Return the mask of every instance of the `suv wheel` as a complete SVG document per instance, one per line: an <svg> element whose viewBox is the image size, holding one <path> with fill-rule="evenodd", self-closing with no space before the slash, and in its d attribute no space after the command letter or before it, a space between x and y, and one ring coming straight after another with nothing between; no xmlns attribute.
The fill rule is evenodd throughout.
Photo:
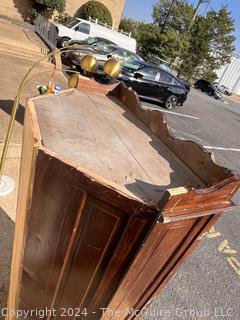
<svg viewBox="0 0 240 320"><path fill-rule="evenodd" d="M166 99L165 104L165 108L169 110L173 109L177 106L178 102L178 98L174 95L171 95Z"/></svg>
<svg viewBox="0 0 240 320"><path fill-rule="evenodd" d="M61 39L59 43L59 44L61 48L67 45L67 44L70 39L71 38L65 37L61 38Z"/></svg>

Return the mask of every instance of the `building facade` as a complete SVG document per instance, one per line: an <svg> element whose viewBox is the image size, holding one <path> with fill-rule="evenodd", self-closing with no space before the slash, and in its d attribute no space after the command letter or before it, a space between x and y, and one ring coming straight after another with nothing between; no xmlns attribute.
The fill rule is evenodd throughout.
<svg viewBox="0 0 240 320"><path fill-rule="evenodd" d="M6 16L13 19L18 20L28 20L32 12L32 0L1 0L0 7L0 15ZM106 6L109 10L112 16L113 20L113 24L114 28L118 28L121 19L122 13L124 8L125 0L97 0ZM88 2L90 0L66 0L66 11L69 15L74 16L77 11L81 8L81 6Z"/></svg>
<svg viewBox="0 0 240 320"><path fill-rule="evenodd" d="M240 95L240 57L238 56L233 56L230 63L219 70L217 71L218 79L219 84L224 85L232 90L234 94Z"/></svg>
<svg viewBox="0 0 240 320"><path fill-rule="evenodd" d="M121 19L122 13L124 8L125 0L97 0L106 6L109 10L112 16L114 28L118 28ZM69 15L74 16L76 12L80 9L81 6L88 2L88 0L67 0L66 3L66 11Z"/></svg>

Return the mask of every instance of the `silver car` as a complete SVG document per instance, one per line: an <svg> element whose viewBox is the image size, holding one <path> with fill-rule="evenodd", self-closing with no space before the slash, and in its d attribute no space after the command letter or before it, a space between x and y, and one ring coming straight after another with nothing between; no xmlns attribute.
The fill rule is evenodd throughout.
<svg viewBox="0 0 240 320"><path fill-rule="evenodd" d="M232 93L231 89L223 85L221 85L217 83L215 83L215 85L221 93L225 94L226 95L231 96L232 94Z"/></svg>
<svg viewBox="0 0 240 320"><path fill-rule="evenodd" d="M76 49L73 51L67 53L66 56L68 63L74 66L79 67L82 59L85 55L89 54L94 56L97 59L100 69L108 59L113 58L121 62L126 62L136 60L144 61L141 57L134 53L128 50L121 48L116 45L108 44L110 45L91 46L93 45L76 45Z"/></svg>

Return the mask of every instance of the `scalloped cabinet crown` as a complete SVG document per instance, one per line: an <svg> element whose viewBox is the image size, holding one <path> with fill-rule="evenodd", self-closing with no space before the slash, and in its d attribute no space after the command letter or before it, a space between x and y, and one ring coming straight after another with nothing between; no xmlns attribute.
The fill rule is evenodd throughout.
<svg viewBox="0 0 240 320"><path fill-rule="evenodd" d="M72 319L111 320L139 319L141 312L166 284L199 243L223 212L231 210L235 205L230 200L239 187L239 175L216 164L209 153L196 143L177 139L173 136L161 112L144 110L136 94L122 84L104 85L80 77L77 89L70 89L57 94L35 97L27 101L25 119L20 183L9 296L9 309L32 310L46 309L50 310L44 319L61 319L62 313L66 307L65 319ZM107 306L111 312L102 312ZM137 312L126 313L130 308ZM9 315L8 320L15 318ZM78 314L84 310L85 314Z"/></svg>

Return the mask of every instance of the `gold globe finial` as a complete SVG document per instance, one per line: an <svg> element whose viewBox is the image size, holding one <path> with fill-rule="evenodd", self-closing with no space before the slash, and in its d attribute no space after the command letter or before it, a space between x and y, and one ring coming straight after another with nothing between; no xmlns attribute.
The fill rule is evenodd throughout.
<svg viewBox="0 0 240 320"><path fill-rule="evenodd" d="M68 80L68 87L71 88L77 88L78 83L79 79L79 75L78 74L74 74L70 76Z"/></svg>
<svg viewBox="0 0 240 320"><path fill-rule="evenodd" d="M98 66L97 60L94 56L90 55L87 55L83 57L80 63L81 68L85 71L88 72L95 72L97 70Z"/></svg>
<svg viewBox="0 0 240 320"><path fill-rule="evenodd" d="M122 67L120 62L114 59L109 59L104 65L104 72L113 78L117 78L121 72Z"/></svg>

